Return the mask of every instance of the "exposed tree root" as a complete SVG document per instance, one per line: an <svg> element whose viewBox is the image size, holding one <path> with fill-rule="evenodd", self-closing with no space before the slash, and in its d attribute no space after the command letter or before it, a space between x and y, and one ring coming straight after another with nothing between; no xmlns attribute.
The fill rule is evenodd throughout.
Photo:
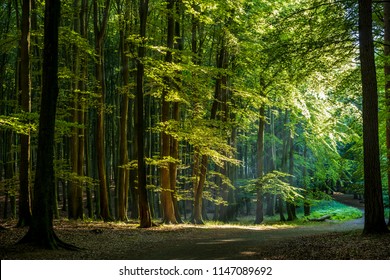
<svg viewBox="0 0 390 280"><path fill-rule="evenodd" d="M30 228L30 229L27 233L22 239L17 242L17 244L31 244L38 247L53 250L64 249L74 251L82 250L78 247L60 240L53 230L49 230L46 232L39 232L35 231Z"/></svg>

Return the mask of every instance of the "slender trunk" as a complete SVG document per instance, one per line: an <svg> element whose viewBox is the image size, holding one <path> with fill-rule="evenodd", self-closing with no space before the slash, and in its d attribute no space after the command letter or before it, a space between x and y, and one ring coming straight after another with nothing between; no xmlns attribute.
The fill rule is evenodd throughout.
<svg viewBox="0 0 390 280"><path fill-rule="evenodd" d="M195 224L204 224L203 219L202 211L203 207L203 188L206 178L207 169L208 161L208 156L204 155L201 156L200 171L199 178L194 191L194 205L192 221Z"/></svg>
<svg viewBox="0 0 390 280"><path fill-rule="evenodd" d="M100 211L99 215L104 221L112 220L111 215L109 210L108 191L105 162L105 150L104 139L105 135L104 126L104 108L105 90L104 67L104 53L103 46L107 25L109 13L110 0L106 0L104 9L102 22L100 24L98 9L98 5L97 1L94 1L94 20L95 42L95 48L97 56L96 61L96 73L95 73L97 84L96 90L99 95L98 100L98 106L96 130L96 149L98 170L99 182Z"/></svg>
<svg viewBox="0 0 390 280"><path fill-rule="evenodd" d="M161 167L161 185L162 189L161 194L161 200L163 211L163 222L169 224L173 223L173 224L177 223L173 199L174 185L171 185L171 172L174 171L170 169L171 165L168 161ZM167 15L168 19L167 32L167 48L168 50L166 54L165 61L167 64L171 64L173 60L172 50L174 46L175 18L174 20L175 4L176 0L169 0L167 3ZM172 87L172 82L170 77L166 76L164 79L164 87L162 93L162 111L161 120L164 125L168 123L170 119L170 103L168 100L168 89ZM171 155L171 146L170 142L171 138L164 130L161 136L161 154L163 160L167 160Z"/></svg>
<svg viewBox="0 0 390 280"><path fill-rule="evenodd" d="M129 61L127 54L129 50L127 41L128 31L128 23L130 16L130 1L127 0L125 4L125 12L124 21L121 25L120 38L121 60L122 64L122 71L123 87L124 91L122 96L121 109L120 128L119 151L119 171L118 216L118 220L125 221L129 218L127 216L128 206L129 175L129 171L122 166L128 164L128 128L129 94L128 95L129 75Z"/></svg>
<svg viewBox="0 0 390 280"><path fill-rule="evenodd" d="M363 233L367 234L388 232L384 217L384 208L383 203L379 153L378 113L378 99L375 60L373 39L372 30L372 1L368 0L359 0L359 39L363 100L363 137L364 159L364 179L365 221Z"/></svg>
<svg viewBox="0 0 390 280"><path fill-rule="evenodd" d="M139 3L140 27L140 37L143 41L141 45L138 48L136 91L136 103L137 111L136 118L137 144L138 149L137 153L138 169L138 181L139 203L139 210L140 228L147 228L153 226L152 222L146 187L146 166L145 162L144 139L145 128L144 124L144 67L145 47L144 45L146 37L146 28L149 0L140 0Z"/></svg>
<svg viewBox="0 0 390 280"><path fill-rule="evenodd" d="M308 191L308 187L307 168L306 162L307 158L307 146L306 139L305 139L303 156L304 160L303 169L303 175L302 173L303 179L303 185L304 189L306 192L307 195ZM304 202L304 216L309 216L311 211L310 202L309 204L307 197Z"/></svg>
<svg viewBox="0 0 390 280"><path fill-rule="evenodd" d="M79 134L79 129L76 125L72 130L72 140L70 144L71 158L70 162L71 162L72 173L78 176L70 182L69 187L69 206L68 217L71 219L83 219L82 192L82 188L80 180L78 179L79 171ZM71 120L74 124L78 124L79 120L79 114L81 114L79 107L80 99L79 95L80 87L79 81L81 72L80 71L80 51L77 45L73 45L73 71L74 75L73 90L73 101L71 105L72 109L72 120ZM74 31L80 34L80 20L78 12L80 5L79 0L74 0L74 7L76 12L74 16Z"/></svg>
<svg viewBox="0 0 390 280"><path fill-rule="evenodd" d="M31 86L30 63L30 40L31 18L31 0L23 0L22 9L22 23L21 52L21 74L20 78L21 98L21 107L24 112L29 113L31 112ZM20 156L20 170L19 174L20 186L19 209L19 215L18 226L24 226L29 225L31 220L30 199L30 131L28 130L27 134L20 136L21 151Z"/></svg>
<svg viewBox="0 0 390 280"><path fill-rule="evenodd" d="M268 167L269 172L276 170L276 149L275 136L276 138L275 131L275 118L274 114L271 109L272 108L269 108L270 130L271 136L270 151L271 155L269 159L270 164L269 165L269 169ZM266 213L267 216L273 216L275 213L275 195L273 194L267 194L266 197L267 204Z"/></svg>
<svg viewBox="0 0 390 280"><path fill-rule="evenodd" d="M386 120L386 137L387 159L387 179L389 206L390 208L390 3L385 1L384 6L384 44L385 42L384 50L384 54L385 58L384 62L385 84L385 90ZM389 215L388 225L390 226L390 210Z"/></svg>
<svg viewBox="0 0 390 280"><path fill-rule="evenodd" d="M177 188L176 188L178 172L178 166L177 162L171 162L170 165L170 184L173 191L172 193L172 197L174 209L176 220L179 223L183 223L180 213L178 201L177 196ZM181 27L180 16L182 15L181 0L176 0L176 14L177 18L175 21L175 37L177 38L174 47L177 51L182 51L184 46L183 37L181 33ZM175 161L179 161L179 142L175 137L171 136L170 141L170 155ZM178 102L173 102L172 109L172 119L177 123L179 123L180 117L180 106ZM179 84L181 83L180 78L176 78L176 83ZM175 59L180 63L181 57Z"/></svg>
<svg viewBox="0 0 390 280"><path fill-rule="evenodd" d="M11 130L7 130L6 133L5 141L6 141L5 145L6 149L5 154L5 166L4 171L5 171L4 175L6 180L5 193L4 217L4 219L8 219L8 199L10 202L10 208L11 218L15 218L13 211L13 207L14 207L13 203L15 200L14 187L12 182L14 178L14 173L15 175L13 160L14 162L12 149L14 134ZM25 225L21 225L19 226L23 226Z"/></svg>
<svg viewBox="0 0 390 280"><path fill-rule="evenodd" d="M287 126L289 119L289 112L286 108L283 123L283 131L282 135L283 143L282 155L281 164L281 171L285 173L288 173L288 161L289 141L290 139L289 134L289 130ZM285 221L285 219L283 211L284 209L283 204L286 204L286 208L288 216L290 213L290 217L291 219L291 214L289 204L283 199L282 195L278 195L279 205L280 219L281 221Z"/></svg>
<svg viewBox="0 0 390 280"><path fill-rule="evenodd" d="M294 184L294 141L293 134L292 130L291 133L289 141L289 172L290 176L289 180L289 184L292 185ZM290 201L289 203L288 201L288 211L289 215L288 220L293 220L297 219L296 212L296 206L294 201Z"/></svg>
<svg viewBox="0 0 390 280"><path fill-rule="evenodd" d="M258 130L257 149L257 179L260 180L262 179L264 171L264 140L265 118L265 106L261 105L259 113L259 126ZM263 222L264 218L263 207L263 185L259 182L258 184L256 210L256 215L255 224L259 224Z"/></svg>

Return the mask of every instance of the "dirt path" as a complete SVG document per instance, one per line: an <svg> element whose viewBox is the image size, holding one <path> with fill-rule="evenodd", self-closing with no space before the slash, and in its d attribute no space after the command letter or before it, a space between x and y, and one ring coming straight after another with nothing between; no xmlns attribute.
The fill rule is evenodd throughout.
<svg viewBox="0 0 390 280"><path fill-rule="evenodd" d="M222 259L226 258L239 259L254 255L262 248L268 248L270 243L277 244L282 242L320 235L327 234L362 230L364 225L364 218L361 218L341 223L330 221L320 222L316 225L278 228L268 227L230 227L226 226L218 228L198 227L198 235L194 236L186 240L177 240L173 239L158 246L152 246L148 249L146 254L138 257L142 259L209 259ZM356 207L364 211L364 205L357 200L353 199L352 195L346 195L338 193L334 195L334 199L340 202L350 206Z"/></svg>
<svg viewBox="0 0 390 280"><path fill-rule="evenodd" d="M197 259L357 259L367 258L372 259L390 259L390 236L362 238L363 218L342 223L331 221L320 222L304 226L232 226L195 226L191 225L169 226L147 229L137 229L135 225L102 223L98 224L76 223L66 222L56 224L56 232L63 240L84 248L84 250L73 252L63 250L55 251L40 250L27 245L14 245L23 235L26 230L10 228L6 231L0 231L0 259L128 259L147 260L182 259L186 260Z"/></svg>
<svg viewBox="0 0 390 280"><path fill-rule="evenodd" d="M340 224L329 222L322 223L318 225L294 227L289 227L277 229L269 227L260 228L256 227L250 228L229 227L213 228L209 228L197 227L197 235L193 235L185 240L177 239L173 238L157 246L150 246L145 254L141 256L133 256L137 259L234 259L240 259L249 257L251 255L255 255L263 249L268 249L271 244L276 244L309 237L332 233L361 230L363 226L362 219L358 219Z"/></svg>

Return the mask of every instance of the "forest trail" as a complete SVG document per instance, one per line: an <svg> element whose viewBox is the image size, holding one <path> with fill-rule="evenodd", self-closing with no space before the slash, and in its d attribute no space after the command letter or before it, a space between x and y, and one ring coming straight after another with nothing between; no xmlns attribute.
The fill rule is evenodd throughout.
<svg viewBox="0 0 390 280"><path fill-rule="evenodd" d="M286 226L281 228L266 227L261 229L254 227L235 227L223 226L219 228L213 228L205 227L203 231L199 232L199 235L182 242L178 242L174 240L165 244L164 248L151 246L144 255L140 256L137 259L235 259L250 258L251 255L256 256L261 249L269 250L269 244L279 244L291 240L298 240L309 237L326 234L362 230L364 225L364 218L347 221L341 223L329 220L324 222L320 222L316 225L291 227ZM333 197L336 201L358 208L364 212L364 205L350 195L336 193Z"/></svg>
<svg viewBox="0 0 390 280"><path fill-rule="evenodd" d="M14 245L23 235L26 230L13 228L0 232L0 259L107 259L165 260L180 259L184 260L199 259L335 259L364 258L361 252L368 252L373 249L374 255L367 254L368 258L383 258L390 258L389 250L382 249L384 240L371 240L361 243L361 232L363 228L363 218L344 222L340 222L328 220L303 226L280 225L276 226L236 226L232 225L198 226L190 225L164 226L147 229L137 229L133 226L115 223L84 223L58 222L55 226L57 234L65 241L84 248L85 249L77 252L63 250L57 251L40 250L22 245ZM366 250L361 250L362 246L371 246ZM358 250L350 246L359 246ZM350 197L343 196L344 201ZM342 198L336 198L339 202ZM360 203L359 208L363 209Z"/></svg>

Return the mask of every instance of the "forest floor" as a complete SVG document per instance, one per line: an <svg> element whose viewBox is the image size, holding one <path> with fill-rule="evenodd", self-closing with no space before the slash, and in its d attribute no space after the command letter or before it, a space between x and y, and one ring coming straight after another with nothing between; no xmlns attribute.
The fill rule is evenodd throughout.
<svg viewBox="0 0 390 280"><path fill-rule="evenodd" d="M15 228L13 223L2 225L6 228L0 231L0 259L90 259L94 260L101 259L117 260L122 259L150 260L177 259L187 260L198 259L270 259L289 260L296 259L300 260L309 259L319 260L362 259L390 259L390 234L384 235L362 236L363 218L344 222L339 222L328 220L321 222L310 222L306 225L294 226L288 224L251 226L219 225L196 226L187 224L181 225L167 225L145 229L138 229L136 223L115 223L55 221L55 229L57 234L62 240L80 247L80 251L56 250L42 250L29 245L14 245L26 233L27 229ZM362 204L348 196L337 197L337 193L335 199L362 209Z"/></svg>

